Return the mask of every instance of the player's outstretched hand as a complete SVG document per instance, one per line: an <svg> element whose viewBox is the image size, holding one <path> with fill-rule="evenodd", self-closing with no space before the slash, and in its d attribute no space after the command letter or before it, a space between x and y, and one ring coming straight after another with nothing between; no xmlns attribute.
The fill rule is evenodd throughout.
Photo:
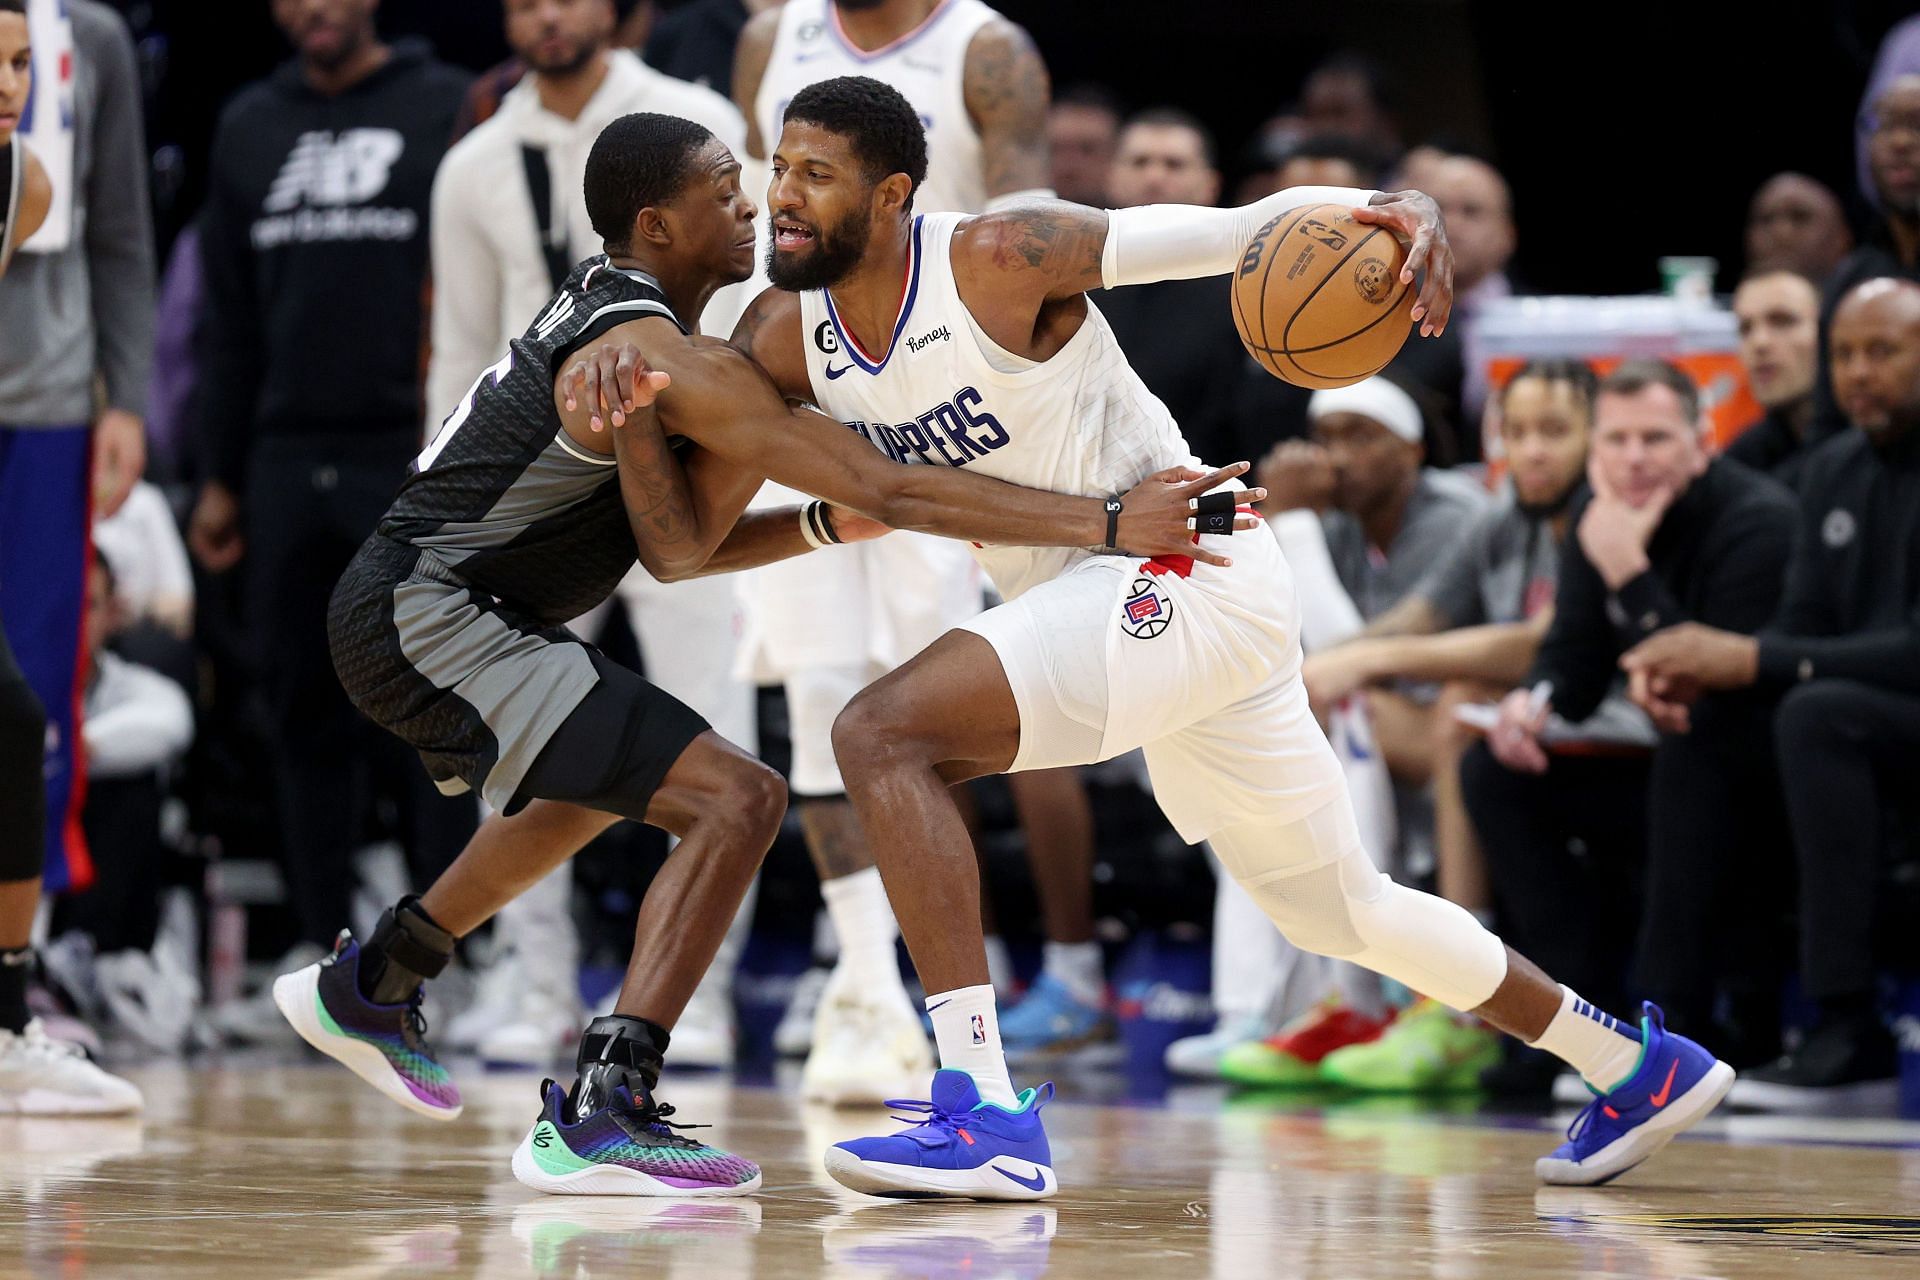
<svg viewBox="0 0 1920 1280"><path fill-rule="evenodd" d="M614 427L625 426L627 415L650 404L672 381L666 372L651 370L636 345L626 340L609 340L590 350L577 351L558 379L557 386L569 411L576 410L583 401L591 408L590 430L603 431L609 418Z"/></svg>
<svg viewBox="0 0 1920 1280"><path fill-rule="evenodd" d="M1180 466L1151 474L1123 496L1117 531L1117 544L1129 552L1148 556L1185 555L1202 562L1220 566L1231 565L1231 558L1199 546L1190 523L1194 517L1191 501L1246 473L1251 463L1241 461L1208 473ZM1255 528L1261 523L1260 516L1249 511L1236 511L1233 522L1234 531ZM1265 489L1253 488L1236 493L1237 502L1248 505L1264 500Z"/></svg>
<svg viewBox="0 0 1920 1280"><path fill-rule="evenodd" d="M1426 194L1412 190L1377 195L1373 204L1353 210L1355 221L1386 227L1411 245L1401 276L1402 283L1412 284L1422 271L1426 272L1410 317L1421 325L1421 336L1437 336L1445 330L1453 304L1454 258L1437 204Z"/></svg>

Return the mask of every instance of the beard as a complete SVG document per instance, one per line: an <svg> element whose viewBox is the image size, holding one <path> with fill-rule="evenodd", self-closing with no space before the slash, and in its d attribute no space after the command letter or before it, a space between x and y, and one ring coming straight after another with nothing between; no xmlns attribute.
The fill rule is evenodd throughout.
<svg viewBox="0 0 1920 1280"><path fill-rule="evenodd" d="M847 217L830 235L825 228L816 228L812 251L802 256L783 256L777 248L774 236L770 235L767 262L769 280L776 288L795 293L829 288L844 278L861 261L870 240L872 216L869 208Z"/></svg>
<svg viewBox="0 0 1920 1280"><path fill-rule="evenodd" d="M579 72L589 64L596 54L599 48L597 41L585 40L560 58L544 61L529 56L524 59L535 73L548 76L567 77Z"/></svg>

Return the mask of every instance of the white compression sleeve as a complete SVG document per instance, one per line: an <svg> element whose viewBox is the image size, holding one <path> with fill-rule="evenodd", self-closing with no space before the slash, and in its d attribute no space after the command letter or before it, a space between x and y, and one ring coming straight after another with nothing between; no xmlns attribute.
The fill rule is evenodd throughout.
<svg viewBox="0 0 1920 1280"><path fill-rule="evenodd" d="M1102 276L1105 287L1224 274L1234 269L1256 231L1269 220L1295 208L1327 202L1351 207L1366 206L1377 191L1348 188L1304 186L1284 189L1247 206L1227 209L1182 205L1150 205L1109 212L1102 261Z"/></svg>

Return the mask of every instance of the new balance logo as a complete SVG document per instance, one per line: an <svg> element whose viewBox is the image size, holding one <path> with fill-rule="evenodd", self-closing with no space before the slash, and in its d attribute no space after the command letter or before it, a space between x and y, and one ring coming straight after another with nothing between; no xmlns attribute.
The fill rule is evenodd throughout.
<svg viewBox="0 0 1920 1280"><path fill-rule="evenodd" d="M292 243L413 240L420 230L421 213L413 208L368 205L387 190L394 166L406 147L398 130L363 127L342 132L310 131L299 136L262 204L263 215L251 227L251 241L257 252Z"/></svg>
<svg viewBox="0 0 1920 1280"><path fill-rule="evenodd" d="M357 128L336 135L328 131L314 131L302 134L288 155L262 206L266 213L282 213L300 206L329 207L365 203L382 193L388 184L393 166L404 150L404 139L397 130L382 128Z"/></svg>

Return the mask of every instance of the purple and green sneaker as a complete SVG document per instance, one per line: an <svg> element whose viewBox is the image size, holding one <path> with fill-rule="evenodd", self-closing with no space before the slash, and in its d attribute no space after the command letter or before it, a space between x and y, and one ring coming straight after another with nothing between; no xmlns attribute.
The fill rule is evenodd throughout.
<svg viewBox="0 0 1920 1280"><path fill-rule="evenodd" d="M426 1026L420 1011L421 991L402 1004L378 1005L361 996L357 979L361 949L349 931L342 930L333 953L320 962L278 977L272 987L276 1007L306 1042L354 1072L384 1094L418 1114L437 1120L453 1120L463 1107L458 1090L424 1038Z"/></svg>
<svg viewBox="0 0 1920 1280"><path fill-rule="evenodd" d="M1650 1002L1643 1004L1641 1060L1633 1073L1607 1093L1596 1096L1578 1115L1568 1131L1568 1141L1535 1163L1537 1175L1546 1183L1560 1185L1599 1185L1613 1180L1651 1157L1680 1133L1714 1110L1734 1084L1735 1070L1696 1043L1664 1029L1662 1010Z"/></svg>
<svg viewBox="0 0 1920 1280"><path fill-rule="evenodd" d="M671 1104L657 1104L643 1092L638 1100L625 1084L616 1085L604 1106L580 1118L565 1092L551 1079L542 1083L543 1111L511 1159L514 1176L526 1186L550 1194L686 1197L741 1196L759 1190L762 1172L754 1163L676 1133L678 1126L666 1119L675 1112Z"/></svg>

